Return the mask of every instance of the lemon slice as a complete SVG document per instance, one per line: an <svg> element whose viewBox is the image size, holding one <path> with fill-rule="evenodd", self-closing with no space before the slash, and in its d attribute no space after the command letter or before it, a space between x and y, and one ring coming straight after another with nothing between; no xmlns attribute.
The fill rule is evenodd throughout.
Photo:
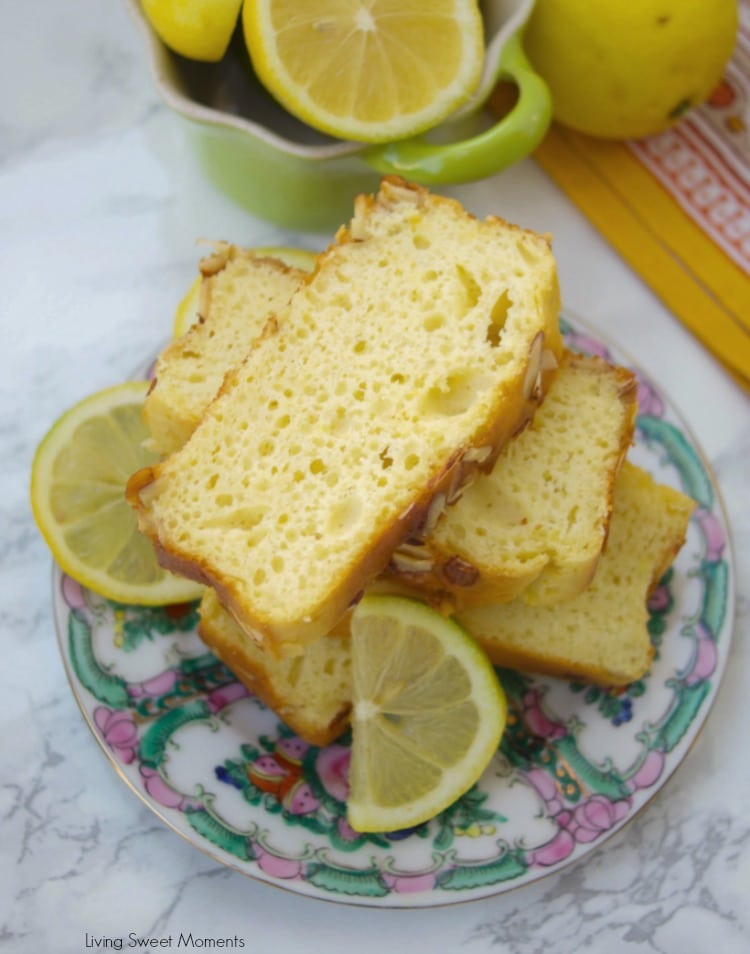
<svg viewBox="0 0 750 954"><path fill-rule="evenodd" d="M200 318L201 290L202 279L200 274L194 281L178 305L175 314L173 322L173 337L180 337ZM274 257L293 267L309 272L313 270L318 255L308 250L278 246L265 246L254 250L257 255Z"/></svg>
<svg viewBox="0 0 750 954"><path fill-rule="evenodd" d="M172 50L190 59L209 62L220 61L226 52L239 17L242 0L142 0L142 9L151 26L163 42Z"/></svg>
<svg viewBox="0 0 750 954"><path fill-rule="evenodd" d="M198 275L181 300L176 309L173 321L173 334L175 338L180 337L194 324L200 319L200 308L202 277Z"/></svg>
<svg viewBox="0 0 750 954"><path fill-rule="evenodd" d="M479 779L499 745L507 717L506 699L495 672L484 652L458 624L413 599L385 595L367 595L357 605L351 621L353 683L352 750L349 780L348 821L355 830L366 832L399 830L425 822L453 803Z"/></svg>
<svg viewBox="0 0 750 954"><path fill-rule="evenodd" d="M484 56L483 25L476 0L434 0L430 4L413 0L250 0L244 1L242 20L246 45L260 81L286 109L309 125L337 137L368 142L380 142L401 139L437 125L469 97L479 82Z"/></svg>
<svg viewBox="0 0 750 954"><path fill-rule="evenodd" d="M124 487L131 474L141 467L154 463L157 457L143 448L147 433L141 414L149 382L126 382L86 397L58 419L38 446L31 470L31 503L36 522L59 566L79 583L116 602L149 605L165 605L189 601L201 596L201 586L172 574L158 565L151 542L138 531L136 515L124 498Z"/></svg>

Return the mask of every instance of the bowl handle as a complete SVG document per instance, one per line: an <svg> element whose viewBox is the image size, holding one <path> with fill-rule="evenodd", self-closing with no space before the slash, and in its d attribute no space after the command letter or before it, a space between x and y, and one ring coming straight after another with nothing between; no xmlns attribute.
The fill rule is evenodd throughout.
<svg viewBox="0 0 750 954"><path fill-rule="evenodd" d="M380 174L396 174L426 185L459 183L480 179L494 174L528 155L544 137L551 119L551 97L545 82L532 68L523 50L519 33L509 38L500 58L497 79L512 79L518 88L518 99L511 111L490 129L471 138L445 144L432 144L419 137L367 148L359 156Z"/></svg>

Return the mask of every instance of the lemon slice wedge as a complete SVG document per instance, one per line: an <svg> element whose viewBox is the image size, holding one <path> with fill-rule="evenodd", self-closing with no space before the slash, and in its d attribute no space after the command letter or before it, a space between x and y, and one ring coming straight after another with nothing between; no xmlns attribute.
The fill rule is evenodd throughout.
<svg viewBox="0 0 750 954"><path fill-rule="evenodd" d="M484 55L483 23L476 0L434 0L430 3L400 0L245 0L241 16L246 45L260 81L287 110L309 125L339 138L370 142L398 140L436 126L471 96L480 79Z"/></svg>
<svg viewBox="0 0 750 954"><path fill-rule="evenodd" d="M493 667L483 651L459 625L416 600L388 595L367 595L356 606L351 623L353 684L352 745L347 813L351 827L362 832L393 831L421 824L445 809L477 782L497 750L507 719L507 702Z"/></svg>
<svg viewBox="0 0 750 954"><path fill-rule="evenodd" d="M181 300L176 309L173 321L173 335L176 338L181 336L200 318L201 292L202 278L199 274L193 282ZM313 270L318 256L310 250L281 246L265 246L252 250L259 256L266 256L276 258L288 265L309 272Z"/></svg>
<svg viewBox="0 0 750 954"><path fill-rule="evenodd" d="M239 17L242 0L142 0L143 11L151 26L163 42L173 51L193 60L215 62L221 60L228 47Z"/></svg>
<svg viewBox="0 0 750 954"><path fill-rule="evenodd" d="M150 541L138 531L136 516L124 497L125 484L133 472L156 461L156 456L142 447L148 435L141 413L149 382L126 382L88 396L60 417L50 429L36 451L31 474L31 503L37 525L62 570L86 587L111 600L128 604L165 605L185 602L200 597L203 587L160 568Z"/></svg>

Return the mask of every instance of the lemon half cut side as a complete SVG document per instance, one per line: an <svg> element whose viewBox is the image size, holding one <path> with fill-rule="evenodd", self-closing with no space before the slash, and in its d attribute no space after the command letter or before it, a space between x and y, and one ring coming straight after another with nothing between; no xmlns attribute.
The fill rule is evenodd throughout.
<svg viewBox="0 0 750 954"><path fill-rule="evenodd" d="M367 142L394 141L438 125L471 96L479 81L484 59L483 23L476 0L335 0L245 0L241 14L245 41L259 80L281 105L310 126L339 138Z"/></svg>
<svg viewBox="0 0 750 954"><path fill-rule="evenodd" d="M347 810L349 823L355 830L367 832L400 830L428 821L455 801L478 781L498 748L507 718L507 703L495 670L483 651L457 623L414 599L385 595L367 595L357 605L351 621L353 682L352 749Z"/></svg>
<svg viewBox="0 0 750 954"><path fill-rule="evenodd" d="M84 586L109 599L126 604L163 605L182 603L198 598L203 590L198 584L168 572L158 564L151 541L138 531L136 515L123 496L128 478L139 468L155 463L157 457L142 446L148 434L141 414L149 382L136 381L119 384L88 396L62 415L51 427L37 449L32 466L30 495L33 513L39 529L61 569Z"/></svg>

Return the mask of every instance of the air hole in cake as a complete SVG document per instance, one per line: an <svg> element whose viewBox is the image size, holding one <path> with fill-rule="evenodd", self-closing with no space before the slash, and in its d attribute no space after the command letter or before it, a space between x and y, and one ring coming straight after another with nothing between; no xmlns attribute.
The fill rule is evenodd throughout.
<svg viewBox="0 0 750 954"><path fill-rule="evenodd" d="M394 461L393 457L389 456L388 452L389 448L385 447L380 451L379 457L381 461L381 465L384 470L392 466Z"/></svg>
<svg viewBox="0 0 750 954"><path fill-rule="evenodd" d="M232 506L234 499L232 494L222 493L216 495L216 502L219 507L223 507Z"/></svg>
<svg viewBox="0 0 750 954"><path fill-rule="evenodd" d="M290 687L294 687L298 683L301 673L302 662L303 656L292 658L287 675L287 681Z"/></svg>
<svg viewBox="0 0 750 954"><path fill-rule="evenodd" d="M464 289L465 295L465 300L464 304L466 311L471 310L478 302L481 296L481 287L472 274L463 265L456 265L456 273L458 278Z"/></svg>
<svg viewBox="0 0 750 954"><path fill-rule="evenodd" d="M416 467L420 462L420 456L414 453L409 453L406 457L404 461L404 466L407 471L409 471Z"/></svg>
<svg viewBox="0 0 750 954"><path fill-rule="evenodd" d="M429 388L423 398L421 404L421 410L426 417L451 417L461 415L472 407L477 398L477 376L471 372L463 371L456 371L445 376L442 382Z"/></svg>
<svg viewBox="0 0 750 954"><path fill-rule="evenodd" d="M496 301L493 306L490 317L490 322L487 327L486 338L490 345L495 348L499 346L512 302L507 292L505 290Z"/></svg>
<svg viewBox="0 0 750 954"><path fill-rule="evenodd" d="M281 556L275 555L271 560L270 564L272 569L275 573L281 573L284 568L284 562Z"/></svg>
<svg viewBox="0 0 750 954"><path fill-rule="evenodd" d="M353 496L349 496L340 500L331 510L327 523L327 532L334 534L341 534L357 527L360 521L363 508L361 498Z"/></svg>
<svg viewBox="0 0 750 954"><path fill-rule="evenodd" d="M416 249L425 249L430 248L431 244L430 240L424 235L419 233L415 233L413 237L413 244Z"/></svg>
<svg viewBox="0 0 750 954"><path fill-rule="evenodd" d="M363 340L358 340L355 344L353 349L355 353L363 353L366 348L366 342Z"/></svg>
<svg viewBox="0 0 750 954"><path fill-rule="evenodd" d="M531 268L536 268L539 264L540 261L539 256L525 243L521 242L516 245L516 249L519 254Z"/></svg>
<svg viewBox="0 0 750 954"><path fill-rule="evenodd" d="M240 529L246 531L252 530L259 526L263 520L266 512L264 508L247 506L235 509L223 522L229 521L233 529Z"/></svg>
<svg viewBox="0 0 750 954"><path fill-rule="evenodd" d="M567 523L569 528L573 528L578 520L579 513L579 509L577 506L571 508L568 514Z"/></svg>
<svg viewBox="0 0 750 954"><path fill-rule="evenodd" d="M317 458L310 463L310 472L314 475L325 473L327 469L324 463L321 459Z"/></svg>
<svg viewBox="0 0 750 954"><path fill-rule="evenodd" d="M441 314L435 313L426 317L423 322L423 326L426 331L431 332L440 329L445 323L445 317Z"/></svg>

